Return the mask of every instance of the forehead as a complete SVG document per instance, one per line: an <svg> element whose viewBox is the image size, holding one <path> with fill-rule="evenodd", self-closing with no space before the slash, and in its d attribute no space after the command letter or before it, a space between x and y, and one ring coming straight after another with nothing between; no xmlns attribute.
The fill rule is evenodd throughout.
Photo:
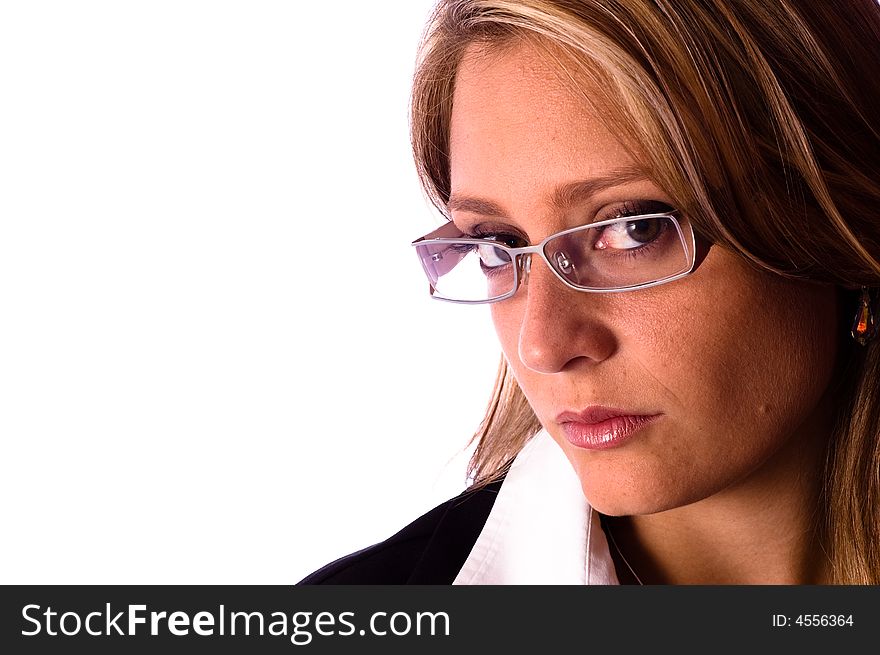
<svg viewBox="0 0 880 655"><path fill-rule="evenodd" d="M576 82L573 74L548 52L529 44L518 44L495 51L472 46L465 54L457 74L450 128L450 158L453 195L458 191L504 194L515 189L522 193L529 189L544 189L576 179L598 176L637 165L627 148L611 132L587 98L601 96L585 82Z"/></svg>

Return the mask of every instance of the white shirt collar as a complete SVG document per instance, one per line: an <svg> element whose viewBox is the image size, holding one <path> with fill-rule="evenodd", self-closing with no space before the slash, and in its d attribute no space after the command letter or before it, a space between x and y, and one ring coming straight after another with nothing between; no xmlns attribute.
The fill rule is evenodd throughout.
<svg viewBox="0 0 880 655"><path fill-rule="evenodd" d="M565 584L582 585L619 584L598 513L586 502L578 477L562 450L543 429L519 452L506 476L484 527L453 584Z"/></svg>

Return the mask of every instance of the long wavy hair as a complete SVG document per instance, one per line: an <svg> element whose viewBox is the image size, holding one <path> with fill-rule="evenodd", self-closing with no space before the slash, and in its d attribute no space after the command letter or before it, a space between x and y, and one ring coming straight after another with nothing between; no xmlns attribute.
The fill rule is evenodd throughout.
<svg viewBox="0 0 880 655"><path fill-rule="evenodd" d="M465 50L474 44L490 51L528 41L551 58L576 91L589 87L594 96L580 95L623 142L633 144L653 176L705 238L778 275L838 285L841 299L836 428L829 440L823 482L822 533L832 569L832 582L840 584L880 584L880 338L860 347L848 337L860 287L880 288L880 8L876 0L835 3L777 0L440 0L425 32L412 92L411 133L415 161L424 189L436 207L445 214L450 191L449 128L456 72ZM493 395L477 433L468 476L479 486L499 477L522 447L541 427L502 357Z"/></svg>

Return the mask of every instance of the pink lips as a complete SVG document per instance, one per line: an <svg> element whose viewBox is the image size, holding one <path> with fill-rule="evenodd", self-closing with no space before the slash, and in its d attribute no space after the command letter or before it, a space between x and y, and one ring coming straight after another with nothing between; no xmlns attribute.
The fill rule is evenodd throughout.
<svg viewBox="0 0 880 655"><path fill-rule="evenodd" d="M622 445L641 428L659 418L662 414L643 415L606 407L592 406L579 413L571 412L563 412L556 417L556 422L560 424L568 441L576 447L594 450L604 450Z"/></svg>

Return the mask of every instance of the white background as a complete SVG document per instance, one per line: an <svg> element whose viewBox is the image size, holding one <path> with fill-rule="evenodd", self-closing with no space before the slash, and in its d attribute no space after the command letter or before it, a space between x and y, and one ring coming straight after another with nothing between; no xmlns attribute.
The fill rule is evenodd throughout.
<svg viewBox="0 0 880 655"><path fill-rule="evenodd" d="M332 559L385 538L464 487L465 449L490 395L499 354L487 310L431 301L410 241L440 224L419 190L409 150L407 102L417 43L431 4L428 0L370 3L353 0L335 3L153 0L146 2L5 2L0 5L0 440L0 583L292 583Z"/></svg>

